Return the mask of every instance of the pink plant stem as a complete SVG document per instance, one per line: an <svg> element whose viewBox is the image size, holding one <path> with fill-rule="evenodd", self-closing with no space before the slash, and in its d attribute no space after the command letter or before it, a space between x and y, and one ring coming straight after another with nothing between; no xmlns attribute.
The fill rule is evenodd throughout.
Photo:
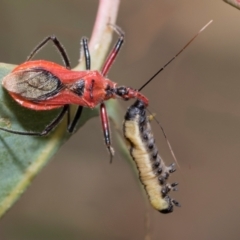
<svg viewBox="0 0 240 240"><path fill-rule="evenodd" d="M240 9L240 0L224 0L224 1L237 8Z"/></svg>
<svg viewBox="0 0 240 240"><path fill-rule="evenodd" d="M118 12L120 1L121 0L99 0L99 5L97 14L92 34L89 45L91 56L91 61L92 69L100 69L105 58L112 40L112 29L108 26L109 22L111 24L115 24ZM75 69L79 70L82 66L83 62L82 60ZM80 58L81 60L81 55Z"/></svg>

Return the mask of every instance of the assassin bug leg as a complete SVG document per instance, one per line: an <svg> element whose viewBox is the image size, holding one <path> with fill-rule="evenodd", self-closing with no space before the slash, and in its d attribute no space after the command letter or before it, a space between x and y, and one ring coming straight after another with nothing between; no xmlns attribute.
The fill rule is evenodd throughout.
<svg viewBox="0 0 240 240"><path fill-rule="evenodd" d="M84 37L81 42L82 43L81 45L83 48L85 59L86 66L86 70L90 70L91 68L91 59L89 50L88 45L88 39Z"/></svg>
<svg viewBox="0 0 240 240"><path fill-rule="evenodd" d="M88 46L88 42L87 38L83 37L81 40L81 47L83 47L84 54L86 67L86 70L90 70L91 66L91 61L90 54ZM71 123L68 123L68 129L69 133L73 133L74 130L81 116L83 108L83 106L78 106L77 110L75 114L74 118Z"/></svg>
<svg viewBox="0 0 240 240"><path fill-rule="evenodd" d="M69 112L69 105L65 105L62 109L62 110L57 117L53 119L53 121L46 126L42 132L31 132L17 131L5 128L0 127L0 130L11 133L19 135L32 136L45 136L53 130L61 121L66 113L67 112ZM66 116L70 116L69 114Z"/></svg>
<svg viewBox="0 0 240 240"><path fill-rule="evenodd" d="M62 45L54 35L48 37L41 42L31 53L26 61L18 66L9 74L3 79L2 84L15 101L24 107L38 111L55 109L56 108L62 108L62 110L56 118L49 124L45 128L42 132L24 132L0 128L0 130L21 135L40 136L46 135L60 123L65 114L67 114L67 129L69 133L73 133L78 120L80 119L83 107L93 108L100 104L102 110L100 111L103 129L105 138L105 142L112 158L114 152L111 146L109 124L104 102L106 100L119 97L125 100L132 98L139 98L147 105L149 100L135 89L122 86L118 87L117 84L106 78L106 76L118 54L124 41L124 34L121 29L116 26L110 25L119 36L117 42L110 53L102 67L102 71L90 70L91 66L91 60L89 51L87 38L82 38L81 43L84 54L86 66L86 71L76 71L70 70L70 62ZM62 57L65 67L63 67L55 63L43 60L29 60L50 41L52 41ZM70 119L70 104L79 105L73 120Z"/></svg>
<svg viewBox="0 0 240 240"><path fill-rule="evenodd" d="M119 36L119 37L114 47L106 60L101 72L102 72L103 76L106 76L112 65L120 50L124 42L124 32L119 27L115 25L109 24L109 26L113 28L113 29Z"/></svg>
<svg viewBox="0 0 240 240"><path fill-rule="evenodd" d="M111 145L110 130L109 125L109 121L105 104L103 103L101 103L100 108L100 115L101 117L102 127L104 135L105 143L107 147L110 154L110 163L112 163L112 159L114 155L114 150Z"/></svg>
<svg viewBox="0 0 240 240"><path fill-rule="evenodd" d="M124 32L118 27L114 25L111 25L109 24L113 29L119 36L119 37L116 43L106 60L104 66L103 66L101 71L104 77L105 76L106 76L119 52L123 44L124 40ZM111 145L111 139L109 123L109 119L107 113L106 107L104 103L101 103L100 108L100 113L102 125L102 127L104 135L105 143L108 149L110 156L110 163L112 163L112 161L114 154L114 150L112 146Z"/></svg>
<svg viewBox="0 0 240 240"><path fill-rule="evenodd" d="M68 131L69 133L73 133L76 126L81 116L83 108L82 106L79 106L76 111L75 115L71 123L70 120L69 122L70 116L68 118ZM70 111L69 112L70 114Z"/></svg>
<svg viewBox="0 0 240 240"><path fill-rule="evenodd" d="M38 45L33 50L30 54L27 59L27 61L30 61L35 54L40 50L51 40L54 44L54 45L58 50L63 60L64 64L67 69L71 69L70 64L70 62L66 52L63 46L60 42L55 35L50 35L52 36L49 36L45 39Z"/></svg>

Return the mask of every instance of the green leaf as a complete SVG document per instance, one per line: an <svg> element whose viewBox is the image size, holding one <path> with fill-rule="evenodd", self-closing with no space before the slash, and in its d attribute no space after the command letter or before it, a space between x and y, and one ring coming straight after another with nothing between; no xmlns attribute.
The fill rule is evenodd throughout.
<svg viewBox="0 0 240 240"><path fill-rule="evenodd" d="M21 194L31 182L34 177L56 152L61 145L70 137L66 130L66 118L64 118L60 125L46 137L41 137L23 136L0 131L0 213L0 217L4 214L18 198ZM0 126L6 128L21 131L30 131L39 132L57 115L60 110L42 111L34 111L25 108L16 103L2 87L0 87ZM82 127L87 120L98 115L98 110L93 108L93 110L85 108L80 122L78 127ZM7 75L15 66L13 65L0 63L0 79Z"/></svg>
<svg viewBox="0 0 240 240"><path fill-rule="evenodd" d="M240 9L240 2L237 0L222 0L225 2L237 8L238 9Z"/></svg>

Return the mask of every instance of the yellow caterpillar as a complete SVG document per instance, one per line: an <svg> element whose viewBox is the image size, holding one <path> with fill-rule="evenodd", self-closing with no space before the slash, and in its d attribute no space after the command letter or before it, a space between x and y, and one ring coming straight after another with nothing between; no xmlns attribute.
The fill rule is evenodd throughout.
<svg viewBox="0 0 240 240"><path fill-rule="evenodd" d="M169 213L173 211L173 206L181 206L177 201L170 198L167 194L172 190L176 190L177 183L171 183L173 184L165 183L171 173L175 172L174 163L167 167L159 155L151 129L151 127L147 116L146 115L146 109L144 103L138 100L131 106L130 106L125 116L123 127L124 136L129 146L130 153L132 157L135 162L139 172L139 177L141 181L144 186L149 198L151 205L157 210L162 213Z"/></svg>

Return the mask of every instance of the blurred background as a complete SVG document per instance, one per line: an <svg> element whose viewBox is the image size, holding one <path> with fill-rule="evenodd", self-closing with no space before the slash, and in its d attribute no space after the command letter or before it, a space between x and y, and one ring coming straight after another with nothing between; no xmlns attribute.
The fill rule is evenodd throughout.
<svg viewBox="0 0 240 240"><path fill-rule="evenodd" d="M181 168L169 180L180 182L179 191L169 194L181 203L182 208L176 208L172 214L163 215L152 209L143 193L137 176L129 163L121 154L117 145L115 129L111 126L116 154L113 164L109 165L109 156L104 145L99 118L92 119L66 143L36 178L26 192L0 222L0 240L105 239L125 240L130 239L219 239L240 239L240 212L239 201L240 193L238 172L240 165L240 82L239 78L240 64L240 11L221 1L204 0L200 1L183 0L179 1L159 0L122 0L117 23L126 32L126 42L108 77L119 84L138 88L175 54L210 20L215 20L166 70L142 91L149 98L151 110L162 123L174 150ZM90 37L98 5L98 0L26 1L1 0L0 7L0 62L18 64L24 61L30 52L42 39L51 34L56 34L67 50L73 67L77 64L79 56L79 44L81 36ZM169 165L173 160L159 127L153 122L154 133L161 155ZM54 48L50 46L40 53L37 57L62 63ZM121 103L123 107L122 118L130 102Z"/></svg>

